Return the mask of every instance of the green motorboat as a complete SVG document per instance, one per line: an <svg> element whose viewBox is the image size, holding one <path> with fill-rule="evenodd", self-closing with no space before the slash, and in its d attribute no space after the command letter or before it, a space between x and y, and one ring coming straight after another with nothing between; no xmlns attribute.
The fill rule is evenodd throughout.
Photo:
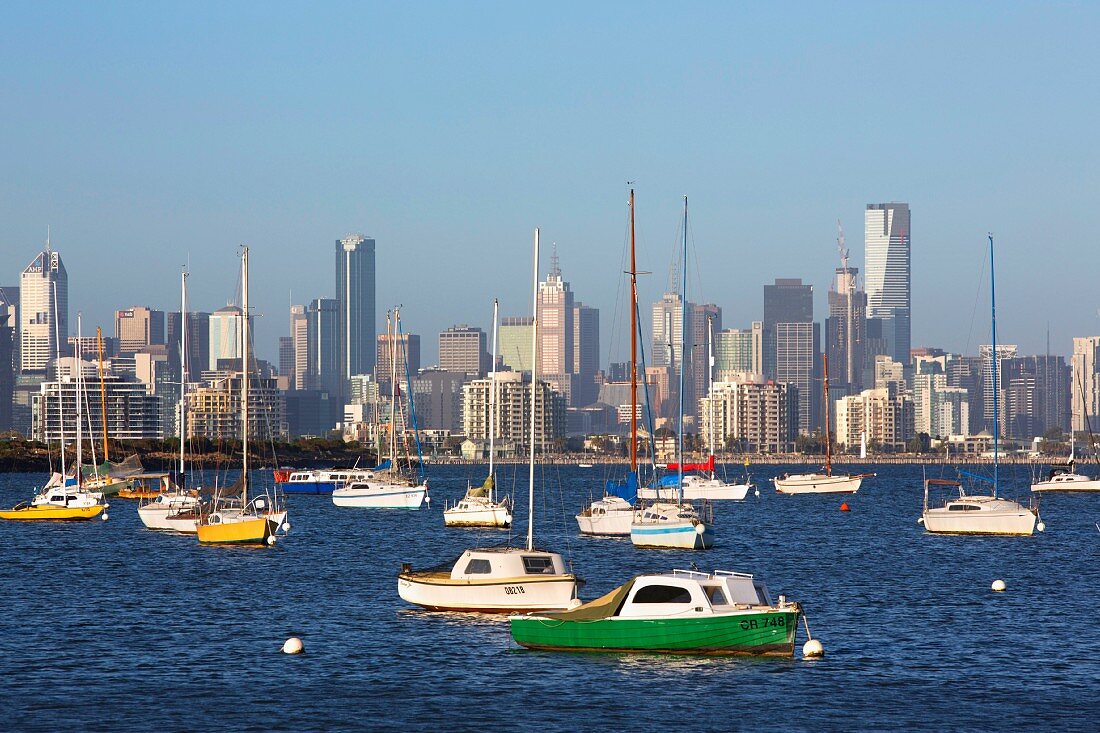
<svg viewBox="0 0 1100 733"><path fill-rule="evenodd" d="M710 574L676 569L670 573L639 576L602 597L569 611L511 616L511 633L516 642L530 649L598 652L637 652L712 655L751 655L792 656L801 607L780 596L778 604L772 604L765 583L748 574L720 570Z"/></svg>

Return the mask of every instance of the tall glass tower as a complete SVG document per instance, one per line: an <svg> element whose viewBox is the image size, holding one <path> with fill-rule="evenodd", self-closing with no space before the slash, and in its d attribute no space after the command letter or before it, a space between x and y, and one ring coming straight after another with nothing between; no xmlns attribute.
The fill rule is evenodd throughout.
<svg viewBox="0 0 1100 733"><path fill-rule="evenodd" d="M867 318L882 320L882 328L888 355L896 361L908 366L910 359L911 337L911 270L910 209L907 203L867 204L865 215L865 285L867 300Z"/></svg>
<svg viewBox="0 0 1100 733"><path fill-rule="evenodd" d="M340 334L339 353L342 376L346 382L351 376L373 372L375 365L376 321L376 283L375 240L359 234L352 234L336 241L335 252L337 317Z"/></svg>
<svg viewBox="0 0 1100 733"><path fill-rule="evenodd" d="M25 372L45 372L50 361L57 357L58 341L64 344L68 334L68 288L67 273L58 252L51 250L48 241L46 249L36 255L34 259L22 272L19 292L20 302L19 314L20 348L20 369Z"/></svg>

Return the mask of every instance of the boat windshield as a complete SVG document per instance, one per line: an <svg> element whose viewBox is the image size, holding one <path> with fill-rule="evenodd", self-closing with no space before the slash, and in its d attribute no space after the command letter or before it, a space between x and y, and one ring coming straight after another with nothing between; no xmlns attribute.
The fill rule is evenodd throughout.
<svg viewBox="0 0 1100 733"><path fill-rule="evenodd" d="M552 558L547 556L526 556L525 554L522 558L526 574L546 574L553 575L555 572Z"/></svg>

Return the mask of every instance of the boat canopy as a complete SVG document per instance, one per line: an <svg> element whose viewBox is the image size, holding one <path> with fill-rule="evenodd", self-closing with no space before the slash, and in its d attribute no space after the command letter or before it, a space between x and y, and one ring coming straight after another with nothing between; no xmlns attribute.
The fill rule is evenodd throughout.
<svg viewBox="0 0 1100 733"><path fill-rule="evenodd" d="M536 615L546 618L565 621L589 621L609 618L616 615L623 605L637 579L635 578L601 597L570 610L559 612L541 612Z"/></svg>
<svg viewBox="0 0 1100 733"><path fill-rule="evenodd" d="M637 500L639 484L637 473L631 472L627 474L625 481L610 480L606 482L605 491L607 495L616 496L625 500L633 504Z"/></svg>
<svg viewBox="0 0 1100 733"><path fill-rule="evenodd" d="M700 463L687 463L683 465L683 472L694 471L704 471L715 472L715 457L712 453L706 462ZM680 464L675 463L668 463L666 467L669 471L676 471L680 470Z"/></svg>
<svg viewBox="0 0 1100 733"><path fill-rule="evenodd" d="M392 462L389 458L376 466L373 470L376 471L380 471L389 470L392 466Z"/></svg>

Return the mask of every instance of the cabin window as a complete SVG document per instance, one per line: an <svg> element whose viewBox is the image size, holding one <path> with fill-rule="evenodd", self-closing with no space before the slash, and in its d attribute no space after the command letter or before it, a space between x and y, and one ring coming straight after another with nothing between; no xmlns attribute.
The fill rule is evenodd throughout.
<svg viewBox="0 0 1100 733"><path fill-rule="evenodd" d="M691 603L691 595L688 589L679 587L663 585L649 585L638 590L632 601L636 603Z"/></svg>
<svg viewBox="0 0 1100 733"><path fill-rule="evenodd" d="M728 602L722 588L718 586L714 586L710 587L705 587L704 590L711 605L728 605Z"/></svg>
<svg viewBox="0 0 1100 733"><path fill-rule="evenodd" d="M960 505L956 504L948 507L948 511L975 511L980 510L980 507L973 505Z"/></svg>
<svg viewBox="0 0 1100 733"><path fill-rule="evenodd" d="M554 574L553 561L551 557L543 556L523 556L522 560L527 574Z"/></svg>
<svg viewBox="0 0 1100 733"><path fill-rule="evenodd" d="M476 574L487 574L491 573L491 564L489 560L485 559L471 559L465 570L465 574L469 575Z"/></svg>

